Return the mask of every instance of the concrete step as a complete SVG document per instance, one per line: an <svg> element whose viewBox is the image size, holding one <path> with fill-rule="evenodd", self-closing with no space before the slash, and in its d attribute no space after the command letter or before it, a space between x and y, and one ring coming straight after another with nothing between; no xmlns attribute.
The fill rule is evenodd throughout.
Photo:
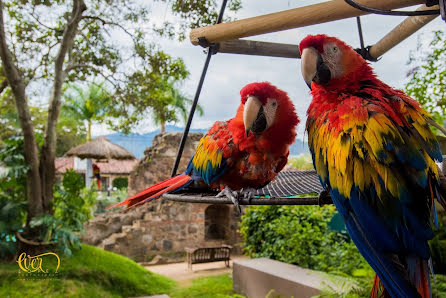
<svg viewBox="0 0 446 298"><path fill-rule="evenodd" d="M291 297L311 297L319 295L323 292L335 293L340 295L345 294L357 286L353 281L338 276L332 275L326 273L302 268L298 266L277 261L266 258L233 261L233 287L235 292L250 297L274 297L278 296Z"/></svg>

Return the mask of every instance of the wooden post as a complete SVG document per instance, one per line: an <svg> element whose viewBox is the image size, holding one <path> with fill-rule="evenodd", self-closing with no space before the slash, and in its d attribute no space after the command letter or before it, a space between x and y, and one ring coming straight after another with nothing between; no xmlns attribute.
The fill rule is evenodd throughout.
<svg viewBox="0 0 446 298"><path fill-rule="evenodd" d="M401 23L370 48L369 52L372 57L377 58L401 42L428 23L435 19L439 15L429 15L425 16L414 16L408 17ZM425 7L427 6L423 5L416 10L422 10L439 9L438 5L430 7Z"/></svg>
<svg viewBox="0 0 446 298"><path fill-rule="evenodd" d="M292 44L275 43L247 40L241 40L237 39L237 40L226 41L219 44L218 52L221 53L244 54L247 55L268 56L272 57L293 58L300 58L299 46Z"/></svg>
<svg viewBox="0 0 446 298"><path fill-rule="evenodd" d="M368 14L368 13L353 8L342 0L335 0L312 5L246 19L204 27L193 29L190 34L191 43L197 46L199 37L204 37L209 42L214 43L219 42L268 33L323 23ZM423 3L426 1L420 0L360 0L358 2L364 5L380 9L396 9Z"/></svg>

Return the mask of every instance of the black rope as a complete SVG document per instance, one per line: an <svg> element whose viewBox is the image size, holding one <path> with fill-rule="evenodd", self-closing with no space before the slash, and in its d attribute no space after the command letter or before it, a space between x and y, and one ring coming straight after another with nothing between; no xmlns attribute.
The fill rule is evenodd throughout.
<svg viewBox="0 0 446 298"><path fill-rule="evenodd" d="M189 113L187 122L181 139L176 158L171 174L172 177L176 175L181 158L190 128L191 124L196 108L201 91L203 84L207 71L211 57L212 55L216 53L216 49L217 45L209 44L207 56L203 68L201 76L199 81L191 108ZM217 20L217 24L221 23L227 2L227 0L223 0ZM200 42L203 43L207 42L205 38L199 38Z"/></svg>
<svg viewBox="0 0 446 298"><path fill-rule="evenodd" d="M359 16L357 17L356 18L357 24L359 37L360 41L361 50L361 54L364 58L365 56L365 51L366 51L364 46L364 42L362 30L361 21Z"/></svg>
<svg viewBox="0 0 446 298"><path fill-rule="evenodd" d="M432 15L436 15L440 14L440 9L432 10L408 11L383 10L362 5L353 0L344 0L346 3L353 7L362 11L368 12L371 13L384 15L399 16L417 16Z"/></svg>
<svg viewBox="0 0 446 298"><path fill-rule="evenodd" d="M361 55L364 59L374 62L378 61L379 60L375 58L370 55L370 50L371 46L364 47L364 40L363 36L362 27L359 15L357 18L356 16L358 31L360 41L360 45L361 47L357 49L355 49L356 52Z"/></svg>

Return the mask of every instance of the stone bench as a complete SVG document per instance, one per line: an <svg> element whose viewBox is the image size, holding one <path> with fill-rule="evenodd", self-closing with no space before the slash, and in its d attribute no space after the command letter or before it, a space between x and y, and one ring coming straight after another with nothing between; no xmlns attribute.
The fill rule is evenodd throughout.
<svg viewBox="0 0 446 298"><path fill-rule="evenodd" d="M339 293L345 293L352 289L355 285L352 281L336 276L325 273L302 268L298 266L285 263L265 258L234 261L233 266L233 286L234 292L250 297L264 297L269 296L274 297L278 296L283 297L310 297L318 295L323 291Z"/></svg>
<svg viewBox="0 0 446 298"><path fill-rule="evenodd" d="M225 261L226 266L229 267L230 253L233 246L225 245L221 245L223 246L215 247L189 248L185 248L187 255L188 270L192 270L192 264L204 263L220 261Z"/></svg>

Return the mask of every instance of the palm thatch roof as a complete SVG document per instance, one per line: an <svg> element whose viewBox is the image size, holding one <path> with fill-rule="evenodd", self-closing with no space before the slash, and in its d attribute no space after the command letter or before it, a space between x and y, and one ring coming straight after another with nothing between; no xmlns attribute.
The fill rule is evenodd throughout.
<svg viewBox="0 0 446 298"><path fill-rule="evenodd" d="M76 156L82 159L88 158L93 159L108 159L127 160L136 159L134 155L124 148L118 145L111 142L105 137L97 137L91 141L81 145L75 147L70 149L65 155L68 156Z"/></svg>

